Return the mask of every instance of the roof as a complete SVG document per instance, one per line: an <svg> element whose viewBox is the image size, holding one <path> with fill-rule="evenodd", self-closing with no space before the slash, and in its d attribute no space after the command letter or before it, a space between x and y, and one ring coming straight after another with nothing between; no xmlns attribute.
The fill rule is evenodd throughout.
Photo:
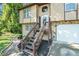
<svg viewBox="0 0 79 59"><path fill-rule="evenodd" d="M24 4L24 6L18 9L19 11L28 7L34 4L35 3L28 3Z"/></svg>
<svg viewBox="0 0 79 59"><path fill-rule="evenodd" d="M38 4L37 5L49 4L47 3L26 3L22 8L18 9L19 11L26 8L30 6Z"/></svg>

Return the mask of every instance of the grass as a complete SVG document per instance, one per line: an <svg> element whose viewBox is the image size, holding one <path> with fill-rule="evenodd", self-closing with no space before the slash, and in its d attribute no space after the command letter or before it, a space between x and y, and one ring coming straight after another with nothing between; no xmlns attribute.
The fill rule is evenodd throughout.
<svg viewBox="0 0 79 59"><path fill-rule="evenodd" d="M9 37L7 36L0 36L0 54L2 50L8 46L11 41Z"/></svg>
<svg viewBox="0 0 79 59"><path fill-rule="evenodd" d="M0 54L1 52L1 51L9 45L11 41L12 37L13 37L19 34L6 33L1 36L0 37Z"/></svg>

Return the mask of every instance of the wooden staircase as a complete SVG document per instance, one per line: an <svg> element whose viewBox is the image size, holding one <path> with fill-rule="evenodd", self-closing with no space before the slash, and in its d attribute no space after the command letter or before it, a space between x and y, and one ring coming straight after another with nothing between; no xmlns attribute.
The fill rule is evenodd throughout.
<svg viewBox="0 0 79 59"><path fill-rule="evenodd" d="M43 37L44 33L44 26L43 26L40 28L39 29L38 23L36 24L35 25L32 29L27 35L24 40L22 40L20 44L18 46L20 50L26 54L30 55L34 56L32 55L37 55L37 50L39 47Z"/></svg>

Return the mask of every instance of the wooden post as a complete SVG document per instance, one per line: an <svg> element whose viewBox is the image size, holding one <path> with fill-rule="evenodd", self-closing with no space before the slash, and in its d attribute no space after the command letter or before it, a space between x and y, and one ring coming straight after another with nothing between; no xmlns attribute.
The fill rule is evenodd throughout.
<svg viewBox="0 0 79 59"><path fill-rule="evenodd" d="M49 25L48 30L49 28L48 33L48 42L50 45L50 40L52 40L52 30L51 26L50 17L49 18L49 23L48 21Z"/></svg>
<svg viewBox="0 0 79 59"><path fill-rule="evenodd" d="M33 56L35 56L35 42L33 45Z"/></svg>

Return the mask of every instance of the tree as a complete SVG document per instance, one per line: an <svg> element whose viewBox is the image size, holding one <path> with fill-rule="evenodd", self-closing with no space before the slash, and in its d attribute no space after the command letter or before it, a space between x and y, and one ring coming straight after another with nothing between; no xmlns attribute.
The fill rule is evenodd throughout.
<svg viewBox="0 0 79 59"><path fill-rule="evenodd" d="M15 33L21 33L21 25L19 23L19 13L18 9L23 6L21 3L10 3L6 4L3 4L3 10L2 21L4 26L2 27L7 30L4 30L10 32Z"/></svg>

